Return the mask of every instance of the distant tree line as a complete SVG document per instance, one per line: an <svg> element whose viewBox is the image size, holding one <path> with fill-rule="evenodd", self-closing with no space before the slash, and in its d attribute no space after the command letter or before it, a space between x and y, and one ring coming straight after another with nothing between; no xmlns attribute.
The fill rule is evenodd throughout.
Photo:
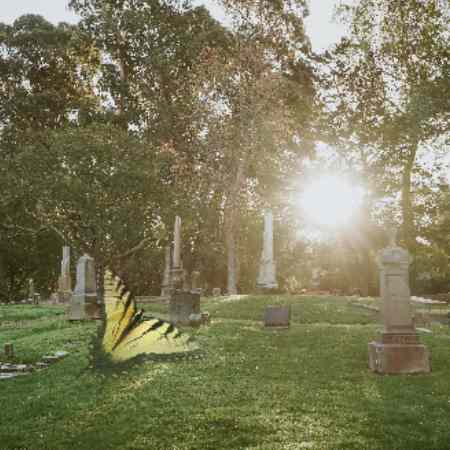
<svg viewBox="0 0 450 450"><path fill-rule="evenodd" d="M75 258L87 251L100 266L110 265L122 271L136 293L159 293L165 247L172 240L172 227L176 214L183 218L183 261L187 271L200 270L208 287L220 286L231 293L251 291L255 284L262 239L262 209L272 207L275 218L275 251L281 288L287 288L295 279L297 288L311 286L311 265L324 268L323 286L348 291L357 287L365 293L376 292L375 253L386 241L382 228L389 218L401 227L400 240L416 258L412 273L417 291L450 290L448 188L441 180L442 167L426 168L420 161L419 152L428 152L440 165L448 134L448 47L444 38L449 13L433 1L361 1L340 11L349 23L350 34L328 53L314 54L302 22L308 13L306 1L220 0L229 20L226 26L213 19L206 8L175 0L72 0L69 5L82 18L77 25L53 24L36 15L23 15L11 25L0 25L0 301L24 298L28 277L45 296L56 287L62 244L71 245ZM303 160L314 156L315 145L319 140L339 150L339 160L367 181L368 191L361 214L348 230L338 232L329 242L314 244L296 238L305 220L297 215L288 200L293 181L304 176ZM334 160L328 159L320 164L333 168ZM361 239L348 239L357 232ZM389 200L380 208L381 199Z"/></svg>

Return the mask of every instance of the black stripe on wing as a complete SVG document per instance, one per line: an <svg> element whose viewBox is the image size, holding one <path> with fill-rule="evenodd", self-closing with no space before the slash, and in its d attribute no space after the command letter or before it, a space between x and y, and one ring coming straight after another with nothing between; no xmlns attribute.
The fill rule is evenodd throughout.
<svg viewBox="0 0 450 450"><path fill-rule="evenodd" d="M117 286L117 290L119 291L120 299L122 301L124 296L128 295L125 301L124 306L124 310L120 318L117 322L112 331L112 335L116 341L113 346L113 350L123 340L132 328L138 324L142 316L142 312L140 315L135 314L131 319L129 324L124 328L120 336L117 335L121 327L123 321L129 312L129 308L135 308L135 305L133 297L130 291L129 292L122 280L118 279Z"/></svg>
<svg viewBox="0 0 450 450"><path fill-rule="evenodd" d="M159 328L168 323L169 323L169 326L164 335L168 334L169 330L171 326L175 328L171 323L161 319L153 319L157 321L144 332L139 336L133 339L126 344L127 345L128 345L143 338L147 334L152 332L156 332ZM172 332L173 330L169 331Z"/></svg>
<svg viewBox="0 0 450 450"><path fill-rule="evenodd" d="M113 350L123 341L132 330L142 322L143 312L144 311L140 310L131 318L129 322L123 330L121 334L113 346L112 349Z"/></svg>

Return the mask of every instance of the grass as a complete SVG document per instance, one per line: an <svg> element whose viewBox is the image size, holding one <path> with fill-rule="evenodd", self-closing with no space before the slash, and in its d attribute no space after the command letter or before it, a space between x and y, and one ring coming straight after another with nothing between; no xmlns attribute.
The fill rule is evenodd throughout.
<svg viewBox="0 0 450 450"><path fill-rule="evenodd" d="M222 298L202 301L202 309L211 312L212 324L197 331L195 337L205 352L204 359L159 363L148 361L108 376L88 368L91 336L96 333L97 323L69 323L63 319L61 307L16 306L0 308L0 344L12 341L19 359L25 362L37 361L44 354L58 350L68 350L70 356L46 370L22 377L0 381L0 449L59 449L234 450L294 450L299 449L332 450L346 449L359 450L448 450L450 446L450 394L449 335L446 327L435 326L432 333L421 337L431 350L433 371L430 375L402 376L377 376L367 369L367 343L376 336L379 326L372 312L352 307L345 298L273 297L252 296L227 300ZM260 321L266 304L289 303L292 308L292 324L290 330L276 331L262 329ZM145 305L152 312L166 314L166 305ZM2 326L5 319L19 321L20 327Z"/></svg>

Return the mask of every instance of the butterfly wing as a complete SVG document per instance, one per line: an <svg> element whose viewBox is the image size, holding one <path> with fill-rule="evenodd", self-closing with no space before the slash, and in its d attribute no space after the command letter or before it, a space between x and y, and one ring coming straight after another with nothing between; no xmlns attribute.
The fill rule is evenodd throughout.
<svg viewBox="0 0 450 450"><path fill-rule="evenodd" d="M131 295L118 277L107 271L104 278L105 308L105 331L103 339L103 348L105 352L110 354L113 361L124 361L139 355L159 355L190 352L197 349L196 345L190 341L189 337L183 334L171 323L154 317L143 321L142 314L137 311L136 305Z"/></svg>

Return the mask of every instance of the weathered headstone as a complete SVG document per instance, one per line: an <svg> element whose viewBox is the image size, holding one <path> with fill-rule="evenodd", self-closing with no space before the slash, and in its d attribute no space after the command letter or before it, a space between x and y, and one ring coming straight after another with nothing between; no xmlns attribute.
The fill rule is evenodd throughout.
<svg viewBox="0 0 450 450"><path fill-rule="evenodd" d="M181 219L177 216L175 220L174 229L174 247L171 272L171 294L169 306L169 310L170 320L176 324L191 325L194 323L191 319L192 315L196 316L200 314L200 294L190 292L189 280L184 271L181 256Z"/></svg>
<svg viewBox="0 0 450 450"><path fill-rule="evenodd" d="M419 340L415 327L412 308L410 302L409 275L409 266L412 261L408 251L396 245L395 240L395 234L393 234L388 247L381 251L377 258L380 271L380 293L382 300L382 315L384 326L380 341L369 342L369 368L377 373L388 374L417 373L430 371L430 360L428 350Z"/></svg>
<svg viewBox="0 0 450 450"><path fill-rule="evenodd" d="M212 296L214 297L221 296L221 288L217 287L218 288L213 288L212 291Z"/></svg>
<svg viewBox="0 0 450 450"><path fill-rule="evenodd" d="M72 294L71 284L70 261L70 246L63 246L63 257L61 263L61 274L58 281L59 281L58 294L59 302L66 303L70 301Z"/></svg>
<svg viewBox="0 0 450 450"><path fill-rule="evenodd" d="M279 287L276 278L276 267L273 255L273 215L271 210L266 210L264 214L264 224L263 247L260 263L259 273L257 281L257 287L261 289L273 289Z"/></svg>
<svg viewBox="0 0 450 450"><path fill-rule="evenodd" d="M170 303L169 307L169 311L170 321L175 324L190 325L192 324L192 315L200 315L200 296L201 295L189 292L177 291L172 294Z"/></svg>
<svg viewBox="0 0 450 450"><path fill-rule="evenodd" d="M164 297L170 296L171 290L171 248L169 244L165 249L165 266L163 275L163 279L161 289L161 296Z"/></svg>
<svg viewBox="0 0 450 450"><path fill-rule="evenodd" d="M267 306L265 311L264 320L264 326L268 328L288 328L290 325L290 306L279 306Z"/></svg>
<svg viewBox="0 0 450 450"><path fill-rule="evenodd" d="M94 260L86 254L79 258L77 265L77 276L76 285L69 308L69 320L89 320L98 319L101 317L100 310L100 305L97 300L96 275Z"/></svg>

